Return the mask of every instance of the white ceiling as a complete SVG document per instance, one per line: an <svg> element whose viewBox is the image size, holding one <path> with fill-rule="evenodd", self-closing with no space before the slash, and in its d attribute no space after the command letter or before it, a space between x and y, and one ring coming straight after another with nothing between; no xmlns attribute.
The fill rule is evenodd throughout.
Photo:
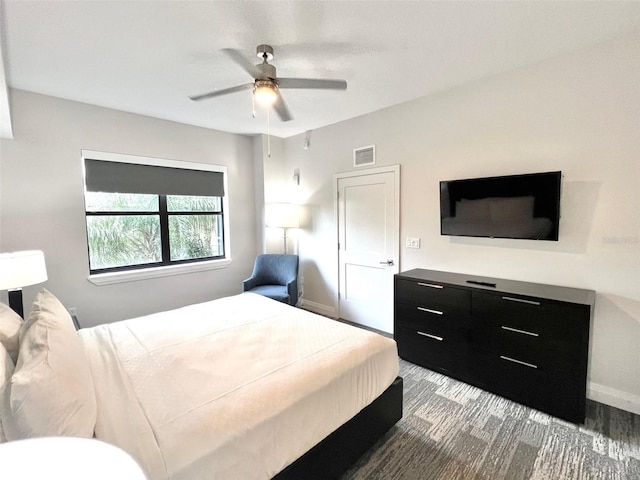
<svg viewBox="0 0 640 480"><path fill-rule="evenodd" d="M224 48L241 49L256 63L255 46L266 42L275 48L273 63L282 77L338 78L348 80L347 91L283 90L284 98L294 118L291 122L281 122L275 114L271 114L271 135L286 137L470 82L620 37L640 29L640 2L522 1L499 2L363 1L48 1L0 0L5 75L7 86L208 128L243 134L267 133L266 113L260 109L256 119L251 118L251 90L194 103L187 96L250 82L251 78L223 52Z"/></svg>

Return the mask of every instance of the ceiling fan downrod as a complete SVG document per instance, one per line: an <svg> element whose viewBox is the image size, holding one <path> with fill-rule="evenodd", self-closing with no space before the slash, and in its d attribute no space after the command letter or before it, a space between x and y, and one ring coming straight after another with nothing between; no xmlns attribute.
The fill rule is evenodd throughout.
<svg viewBox="0 0 640 480"><path fill-rule="evenodd" d="M266 62L272 60L274 55L273 54L273 49L270 45L262 44L257 47L256 52L257 57L262 59Z"/></svg>

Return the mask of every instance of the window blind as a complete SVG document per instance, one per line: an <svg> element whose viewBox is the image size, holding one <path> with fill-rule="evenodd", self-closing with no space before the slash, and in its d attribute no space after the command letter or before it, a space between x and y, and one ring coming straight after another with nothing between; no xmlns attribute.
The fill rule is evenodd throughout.
<svg viewBox="0 0 640 480"><path fill-rule="evenodd" d="M87 191L99 192L177 195L210 196L224 197L224 173L218 172L147 165L89 159L85 159L86 185Z"/></svg>

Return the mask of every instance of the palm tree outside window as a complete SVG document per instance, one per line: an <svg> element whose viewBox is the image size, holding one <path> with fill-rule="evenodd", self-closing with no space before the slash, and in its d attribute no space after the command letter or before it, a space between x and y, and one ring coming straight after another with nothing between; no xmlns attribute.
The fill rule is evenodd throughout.
<svg viewBox="0 0 640 480"><path fill-rule="evenodd" d="M122 270L147 268L225 258L224 205L224 173L190 168L168 168L164 166L107 161L85 158L85 203L90 275Z"/></svg>

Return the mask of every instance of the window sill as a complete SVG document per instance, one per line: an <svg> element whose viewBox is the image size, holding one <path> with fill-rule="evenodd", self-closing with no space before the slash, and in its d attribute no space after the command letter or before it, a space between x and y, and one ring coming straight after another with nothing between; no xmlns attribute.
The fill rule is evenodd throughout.
<svg viewBox="0 0 640 480"><path fill-rule="evenodd" d="M130 270L90 275L87 279L95 285L99 286L115 284L169 276L225 268L231 264L231 259L223 259L192 263L166 266L135 270Z"/></svg>

